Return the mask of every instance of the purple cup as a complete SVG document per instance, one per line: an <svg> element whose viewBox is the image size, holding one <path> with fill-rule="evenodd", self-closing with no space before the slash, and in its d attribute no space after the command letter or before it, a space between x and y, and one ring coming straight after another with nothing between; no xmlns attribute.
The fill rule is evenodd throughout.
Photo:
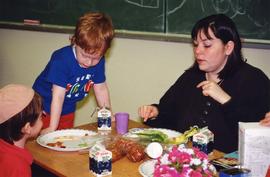
<svg viewBox="0 0 270 177"><path fill-rule="evenodd" d="M128 132L128 128L129 114L125 112L119 112L115 114L116 128L117 133L120 134L124 134Z"/></svg>

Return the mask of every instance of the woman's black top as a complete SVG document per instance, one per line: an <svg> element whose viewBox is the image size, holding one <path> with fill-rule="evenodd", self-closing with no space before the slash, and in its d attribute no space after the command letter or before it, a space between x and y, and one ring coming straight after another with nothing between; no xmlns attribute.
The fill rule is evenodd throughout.
<svg viewBox="0 0 270 177"><path fill-rule="evenodd" d="M153 120L149 120L145 123L153 127L166 128L173 129L182 132L188 130L191 126L198 125L199 127L203 127L207 126L214 134L214 148L227 153L238 149L238 122L256 122L264 117L265 113L269 111L268 99L269 97L269 79L262 71L246 63L244 63L235 74L219 83L223 90L231 96L231 100L222 105L209 96L204 96L202 93L202 89L195 87L202 81L206 80L204 72L199 72L192 69L185 71L175 83L169 89L160 100L159 104L153 104L159 109L159 115Z"/></svg>

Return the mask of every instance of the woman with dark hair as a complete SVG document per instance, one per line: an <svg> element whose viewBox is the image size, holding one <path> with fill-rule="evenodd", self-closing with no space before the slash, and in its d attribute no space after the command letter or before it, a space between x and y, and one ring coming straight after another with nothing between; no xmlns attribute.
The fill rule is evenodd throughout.
<svg viewBox="0 0 270 177"><path fill-rule="evenodd" d="M193 28L191 34L195 61L192 67L185 71L160 100L159 104L141 106L138 111L139 116L143 118L146 124L155 127L168 128L183 132L192 126L197 125L201 128L207 126L214 134L214 148L226 152L231 152L237 150L238 138L238 122L250 122L259 121L269 109L268 106L268 77L260 70L250 65L243 59L241 51L241 41L238 32L234 23L230 18L222 14L216 14L204 18L198 21Z"/></svg>

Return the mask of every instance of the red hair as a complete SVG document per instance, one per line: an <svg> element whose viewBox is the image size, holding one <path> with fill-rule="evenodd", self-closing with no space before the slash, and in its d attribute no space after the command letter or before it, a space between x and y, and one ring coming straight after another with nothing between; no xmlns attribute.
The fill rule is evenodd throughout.
<svg viewBox="0 0 270 177"><path fill-rule="evenodd" d="M95 13L87 13L81 17L79 19L76 26L74 35L72 36L71 41L72 45L77 45L87 52L88 53L92 53L90 54L97 53L103 55L107 50L110 46L112 40L114 36L114 29L112 23L111 18L103 13L99 13L97 12Z"/></svg>

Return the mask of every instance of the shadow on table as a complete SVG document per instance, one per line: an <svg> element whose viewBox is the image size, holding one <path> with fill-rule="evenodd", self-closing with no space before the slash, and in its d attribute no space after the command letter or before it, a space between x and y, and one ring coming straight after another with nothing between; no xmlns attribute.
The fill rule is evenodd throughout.
<svg viewBox="0 0 270 177"><path fill-rule="evenodd" d="M48 171L34 163L33 163L31 167L32 171L32 177L57 177L56 175Z"/></svg>

